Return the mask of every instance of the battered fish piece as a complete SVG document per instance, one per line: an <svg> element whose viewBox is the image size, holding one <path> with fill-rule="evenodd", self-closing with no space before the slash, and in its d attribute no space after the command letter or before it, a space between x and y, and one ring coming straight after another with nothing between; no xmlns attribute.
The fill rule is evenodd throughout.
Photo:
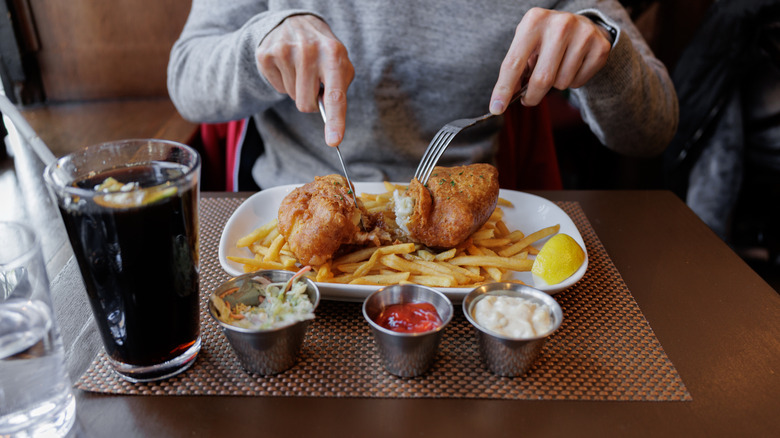
<svg viewBox="0 0 780 438"><path fill-rule="evenodd" d="M353 194L343 176L335 174L321 177L315 177L314 181L295 189L282 200L278 213L278 229L287 241L291 250L303 265L320 265L330 260L341 246L347 244L363 244L372 243L378 246L390 239L389 233L377 226L377 220L362 207L356 208L353 199ZM362 230L359 226L361 215L368 230Z"/></svg>
<svg viewBox="0 0 780 438"><path fill-rule="evenodd" d="M448 167L435 167L425 187L417 179L413 179L406 193L396 193L394 197L395 204L396 222L407 234L410 239L430 247L452 248L464 241L487 221L497 205L499 191L498 170L492 165L479 163L466 166Z"/></svg>

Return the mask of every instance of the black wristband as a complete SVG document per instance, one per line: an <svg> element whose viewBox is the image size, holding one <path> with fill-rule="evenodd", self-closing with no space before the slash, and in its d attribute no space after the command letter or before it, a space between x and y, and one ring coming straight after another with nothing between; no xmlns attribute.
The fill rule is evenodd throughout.
<svg viewBox="0 0 780 438"><path fill-rule="evenodd" d="M617 32L617 28L611 25L602 19L602 18L595 14L585 14L585 16L591 20L595 24L601 27L606 30L610 37L610 42L612 45L616 41L618 30Z"/></svg>

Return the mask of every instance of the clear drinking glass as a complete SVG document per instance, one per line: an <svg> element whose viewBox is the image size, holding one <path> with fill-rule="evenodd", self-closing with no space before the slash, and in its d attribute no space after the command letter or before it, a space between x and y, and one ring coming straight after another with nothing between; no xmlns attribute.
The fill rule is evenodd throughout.
<svg viewBox="0 0 780 438"><path fill-rule="evenodd" d="M94 318L101 334L104 348L115 371L128 380L136 382L163 379L184 371L193 363L200 349L198 273L199 259L198 204L199 193L200 158L196 151L185 145L164 140L141 139L117 141L91 146L63 157L46 167L43 178L56 197L88 294Z"/></svg>
<svg viewBox="0 0 780 438"><path fill-rule="evenodd" d="M64 350L53 311L48 279L36 234L25 225L13 222L0 222L0 436L28 437L47 436L63 436L71 429L75 419L75 399L72 394L70 381L64 366Z"/></svg>

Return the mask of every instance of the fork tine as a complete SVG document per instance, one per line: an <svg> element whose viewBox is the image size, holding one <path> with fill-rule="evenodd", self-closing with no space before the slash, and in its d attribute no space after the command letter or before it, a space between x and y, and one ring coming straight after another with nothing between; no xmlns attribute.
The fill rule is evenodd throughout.
<svg viewBox="0 0 780 438"><path fill-rule="evenodd" d="M424 184L423 177L432 167L433 162L434 164L433 158L439 144L441 143L442 139L446 133L445 127L439 130L429 144L423 157L423 158L418 166L415 176L420 182Z"/></svg>
<svg viewBox="0 0 780 438"><path fill-rule="evenodd" d="M428 146L415 172L414 177L423 185L427 184L429 178L439 159L456 135L464 129L490 118L494 116L491 112L480 117L455 120L447 124L438 131ZM513 99L513 100L525 94L526 85Z"/></svg>
<svg viewBox="0 0 780 438"><path fill-rule="evenodd" d="M464 129L495 116L491 112L479 117L460 119L448 123L437 132L432 140L429 144L415 172L414 177L423 185L427 184L430 175L440 157L449 145L453 138ZM520 91L513 96L512 102L525 95L528 84L524 75L523 81L524 83ZM525 73L529 73L527 69Z"/></svg>
<svg viewBox="0 0 780 438"><path fill-rule="evenodd" d="M432 159L427 171L423 177L424 183L422 184L427 184L431 176L431 174L436 167L436 163L438 163L441 156L450 144L457 133L458 132L448 132L446 135L442 136L442 140L436 149L435 154Z"/></svg>
<svg viewBox="0 0 780 438"><path fill-rule="evenodd" d="M422 184L426 184L439 159L459 130L446 132L441 138L435 149L432 154L432 158L430 163L421 181Z"/></svg>
<svg viewBox="0 0 780 438"><path fill-rule="evenodd" d="M420 180L422 176L425 172L430 163L431 158L433 150L435 149L435 145L439 142L444 132L444 128L441 128L435 135L427 147L425 152L415 172L414 177Z"/></svg>

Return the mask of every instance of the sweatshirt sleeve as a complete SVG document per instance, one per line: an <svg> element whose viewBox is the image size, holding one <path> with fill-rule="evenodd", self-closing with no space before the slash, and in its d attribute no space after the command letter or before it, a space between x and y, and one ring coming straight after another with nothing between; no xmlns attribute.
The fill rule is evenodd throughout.
<svg viewBox="0 0 780 438"><path fill-rule="evenodd" d="M167 83L169 94L174 104L182 116L191 121L213 123L240 119L262 111L286 96L278 93L260 73L255 60L255 50L265 37L287 17L302 14L314 14L310 11L293 9L273 12L267 10L267 1L245 0L194 0L187 21L179 38L172 48L168 64Z"/></svg>
<svg viewBox="0 0 780 438"><path fill-rule="evenodd" d="M617 35L605 66L585 86L572 90L573 101L579 108L583 119L601 142L612 150L626 155L647 157L659 154L668 146L677 129L679 117L678 102L673 83L663 63L656 58L624 9L615 1L573 1L571 7L586 6L586 9L576 9L577 13L593 16L617 29Z"/></svg>

